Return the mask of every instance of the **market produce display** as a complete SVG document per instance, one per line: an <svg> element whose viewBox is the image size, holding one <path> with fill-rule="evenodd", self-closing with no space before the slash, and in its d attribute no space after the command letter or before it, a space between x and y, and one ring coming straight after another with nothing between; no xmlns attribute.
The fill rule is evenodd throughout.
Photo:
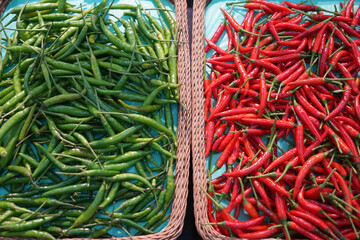
<svg viewBox="0 0 360 240"><path fill-rule="evenodd" d="M177 79L177 31L172 10L166 8L161 0L153 0L154 8L146 8L141 3L137 5L125 4L104 0L92 6L70 4L63 0L43 0L36 3L26 3L22 6L11 8L3 17L1 22L0 93L0 237L26 237L48 239L71 237L95 238L100 237L121 237L150 234L161 230L169 219L172 200L175 188L174 169L176 158L177 106L179 102L179 86Z"/></svg>
<svg viewBox="0 0 360 240"><path fill-rule="evenodd" d="M359 75L360 67L360 11L359 2L353 0L341 2L332 8L317 6L312 3L296 3L289 1L279 3L262 0L251 0L242 2L228 1L219 11L223 17L219 26L205 26L218 29L210 35L206 27L205 52L207 54L204 85L204 104L206 146L204 150L208 166L208 188L203 190L207 196L208 221L200 224L210 225L221 235L250 239L258 239L279 237L285 239L360 239L360 147L360 79ZM246 15L239 19L239 12Z"/></svg>

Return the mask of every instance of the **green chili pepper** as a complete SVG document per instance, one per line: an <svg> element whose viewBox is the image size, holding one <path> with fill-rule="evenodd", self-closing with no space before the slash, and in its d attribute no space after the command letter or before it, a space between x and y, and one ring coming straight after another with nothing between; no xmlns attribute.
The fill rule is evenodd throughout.
<svg viewBox="0 0 360 240"><path fill-rule="evenodd" d="M0 234L1 237L6 237L4 238L13 237L20 237L35 238L53 240L57 240L49 233L44 231L32 230L28 230L26 231L18 231L14 232L6 231L1 231Z"/></svg>
<svg viewBox="0 0 360 240"><path fill-rule="evenodd" d="M79 216L74 223L66 232L73 228L83 224L87 222L95 213L98 209L100 205L103 200L105 193L106 186L106 182L104 180L93 201L86 211Z"/></svg>

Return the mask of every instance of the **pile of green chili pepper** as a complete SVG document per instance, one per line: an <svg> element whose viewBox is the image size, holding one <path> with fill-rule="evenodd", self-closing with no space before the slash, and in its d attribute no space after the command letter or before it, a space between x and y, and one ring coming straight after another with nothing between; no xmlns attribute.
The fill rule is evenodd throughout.
<svg viewBox="0 0 360 240"><path fill-rule="evenodd" d="M29 4L11 9L5 17L12 18L9 22L1 21L1 39L7 43L1 45L2 53L0 67L0 187L8 193L0 195L0 237L30 237L48 239L67 237L112 237L112 228L118 228L124 236L150 234L155 232L169 217L168 213L175 187L173 166L176 159L176 121L172 119L178 103L179 87L177 83L177 48L175 22L171 14L159 0L154 0L159 14L158 20L140 5L118 4L105 0L92 7L70 5L64 0L43 0L34 4ZM124 10L123 16L114 15L112 10ZM16 23L16 28L9 27L9 23Z"/></svg>

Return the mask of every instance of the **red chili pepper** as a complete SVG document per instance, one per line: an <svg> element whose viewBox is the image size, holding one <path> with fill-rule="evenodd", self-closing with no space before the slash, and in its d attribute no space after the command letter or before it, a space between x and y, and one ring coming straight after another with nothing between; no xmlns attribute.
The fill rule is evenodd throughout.
<svg viewBox="0 0 360 240"><path fill-rule="evenodd" d="M212 150L214 151L218 151L218 148L220 144L224 139L226 136L227 135L223 135L221 136L216 140L214 142L212 146Z"/></svg>
<svg viewBox="0 0 360 240"><path fill-rule="evenodd" d="M235 125L233 124L231 124L230 128L228 133L224 139L221 143L218 149L221 151L223 151L231 141L233 139L234 133L236 130Z"/></svg>
<svg viewBox="0 0 360 240"><path fill-rule="evenodd" d="M322 112L321 112L310 104L303 95L296 91L295 93L296 99L300 104L306 111L306 112L310 113L310 114L318 119L324 119L326 115Z"/></svg>
<svg viewBox="0 0 360 240"><path fill-rule="evenodd" d="M271 228L273 229L263 230L257 231L249 233L243 233L235 234L239 237L245 239L262 239L270 237L279 232L279 229L277 228ZM270 226L274 224L269 224Z"/></svg>
<svg viewBox="0 0 360 240"><path fill-rule="evenodd" d="M218 223L220 226L229 228L233 230L234 229L246 229L250 227L258 225L264 222L265 216L262 216L251 220L240 222L242 221L233 220L235 221L227 221Z"/></svg>
<svg viewBox="0 0 360 240"><path fill-rule="evenodd" d="M326 125L323 126L325 127L323 128L328 129L330 140L332 142L336 145L341 153L351 155L349 154L353 155L353 154L350 149L344 141L339 137L336 134L331 128Z"/></svg>
<svg viewBox="0 0 360 240"><path fill-rule="evenodd" d="M308 230L301 227L297 224L295 222L289 221L288 223L288 227L291 229L300 233L306 237L312 240L323 240L323 238L319 237L315 234L309 231Z"/></svg>
<svg viewBox="0 0 360 240"><path fill-rule="evenodd" d="M305 67L302 63L299 68L298 68L287 77L286 79L282 80L281 86L282 85L288 85L286 84L290 83L296 79L302 79L307 78L308 74L308 72L304 72L305 68ZM287 91L288 90L282 90L283 93ZM299 81L301 80L297 80L296 82Z"/></svg>
<svg viewBox="0 0 360 240"><path fill-rule="evenodd" d="M232 97L232 94L230 92L226 91L225 90L223 99L221 101L217 101L216 105L210 114L208 121L211 121L217 113L221 112L230 101Z"/></svg>
<svg viewBox="0 0 360 240"><path fill-rule="evenodd" d="M274 190L285 196L290 198L290 194L283 188L276 183L269 177L263 177L263 174L261 172L257 171L253 174L256 176L259 176L258 180L262 182L269 187L269 188Z"/></svg>
<svg viewBox="0 0 360 240"><path fill-rule="evenodd" d="M303 27L297 24L290 22L281 22L276 24L275 25L275 29L278 31L282 31L286 29L288 29L293 30L298 32L302 32L306 31L306 28Z"/></svg>
<svg viewBox="0 0 360 240"><path fill-rule="evenodd" d="M212 92L208 92L210 93L206 94L206 97L204 105L204 112L205 120L207 120L208 114L210 110L211 106L211 98ZM205 79L207 80L204 80L204 89L206 89L209 85L210 84L209 80Z"/></svg>
<svg viewBox="0 0 360 240"><path fill-rule="evenodd" d="M329 227L323 220L316 216L309 213L304 212L295 210L290 210L289 213L294 216L300 217L310 222L325 232L330 233L331 231Z"/></svg>
<svg viewBox="0 0 360 240"><path fill-rule="evenodd" d="M239 32L241 27L240 26L239 24L230 13L225 10L226 9L220 8L224 14L229 23L233 29L237 32Z"/></svg>
<svg viewBox="0 0 360 240"><path fill-rule="evenodd" d="M215 129L215 123L212 121L208 122L208 123L206 127L207 131L206 138L206 146L205 157L207 157L211 150Z"/></svg>
<svg viewBox="0 0 360 240"><path fill-rule="evenodd" d="M224 50L222 49L214 43L206 38L204 38L208 45L210 47L214 50L221 55L227 55L228 53Z"/></svg>
<svg viewBox="0 0 360 240"><path fill-rule="evenodd" d="M353 196L350 191L347 184L340 174L336 172L334 172L335 177L337 178L339 183L342 190L343 191L344 199L351 207L352 205L352 200ZM348 212L352 212L352 208L348 207L350 206L345 206L345 207Z"/></svg>
<svg viewBox="0 0 360 240"><path fill-rule="evenodd" d="M304 153L304 142L303 144L304 138L304 129L302 123L298 124L295 130L296 133L294 137L295 137L295 141L298 154L299 159L302 164L306 163L305 162Z"/></svg>
<svg viewBox="0 0 360 240"><path fill-rule="evenodd" d="M247 200L253 204L255 205L256 203L257 208L267 216L274 222L277 224L280 224L280 221L277 215L270 209L269 209L263 205L261 201L258 200L253 197L247 197Z"/></svg>
<svg viewBox="0 0 360 240"><path fill-rule="evenodd" d="M338 26L341 28L347 33L356 38L360 38L360 34L350 26L346 23L342 22L340 22L339 21ZM354 42L355 44L356 46L356 42Z"/></svg>
<svg viewBox="0 0 360 240"><path fill-rule="evenodd" d="M270 8L277 11L282 12L289 14L289 13L293 13L295 12L286 7L282 5L277 3L271 2L264 0L250 0L250 2L255 3L259 3L269 7Z"/></svg>
<svg viewBox="0 0 360 240"><path fill-rule="evenodd" d="M225 24L223 23L221 23L216 30L213 36L210 41L213 43L216 43L218 41L222 34L225 28ZM204 50L206 54L211 48L209 45L208 45L209 46L206 46Z"/></svg>
<svg viewBox="0 0 360 240"><path fill-rule="evenodd" d="M251 31L252 21L254 14L254 9L253 11L252 9L248 11L245 20L244 18L245 23L244 27L243 27L245 31L249 32Z"/></svg>
<svg viewBox="0 0 360 240"><path fill-rule="evenodd" d="M221 168L226 161L229 156L233 150L235 144L241 133L241 131L238 131L234 136L230 142L226 147L220 156L216 164L215 170Z"/></svg>
<svg viewBox="0 0 360 240"><path fill-rule="evenodd" d="M232 29L230 25L226 24L226 28L228 39L228 52L230 52L234 44L233 42L234 42L233 34Z"/></svg>
<svg viewBox="0 0 360 240"><path fill-rule="evenodd" d="M240 140L238 138L234 146L234 148L232 152L227 161L227 165L232 168L233 163L236 161L239 153L240 144Z"/></svg>
<svg viewBox="0 0 360 240"><path fill-rule="evenodd" d="M276 29L275 28L275 27L272 21L268 21L267 24L270 31L272 35L276 41L280 41L280 39Z"/></svg>
<svg viewBox="0 0 360 240"><path fill-rule="evenodd" d="M303 88L306 95L314 106L321 111L321 112L326 113L326 110L318 99L315 95L314 91L312 90L314 89L307 85L304 85Z"/></svg>
<svg viewBox="0 0 360 240"><path fill-rule="evenodd" d="M334 34L342 41L343 41L344 44L350 47L351 47L351 44L350 43L342 32L331 22L329 22L329 25L331 29L335 29Z"/></svg>
<svg viewBox="0 0 360 240"><path fill-rule="evenodd" d="M283 154L274 160L273 161L264 171L264 174L272 170L273 169L286 161L290 160L291 158L295 156L297 152L297 148L293 148Z"/></svg>
<svg viewBox="0 0 360 240"><path fill-rule="evenodd" d="M216 117L230 115L234 115L243 114L252 113L254 114L258 112L258 109L251 107L246 107L242 108L238 108L225 111L219 113L215 115Z"/></svg>
<svg viewBox="0 0 360 240"><path fill-rule="evenodd" d="M360 16L360 6L359 6L353 17L352 21L350 25L353 27L355 27L359 24Z"/></svg>
<svg viewBox="0 0 360 240"><path fill-rule="evenodd" d="M304 38L300 43L296 50L297 54L298 53L304 50L306 46L307 42L307 38Z"/></svg>
<svg viewBox="0 0 360 240"><path fill-rule="evenodd" d="M247 3L242 7L249 9L249 10L253 10L257 9L260 10L264 10L265 13L269 14L274 12L271 8L263 4L257 3Z"/></svg>
<svg viewBox="0 0 360 240"><path fill-rule="evenodd" d="M289 231L288 233L287 224L286 226L287 221L286 206L284 200L280 194L281 193L275 192L275 205L277 213L278 216L280 221L282 224L284 229L283 230L286 238L290 238Z"/></svg>
<svg viewBox="0 0 360 240"><path fill-rule="evenodd" d="M293 221L297 224L304 229L308 230L306 231L314 232L316 231L316 227L314 225L302 218L295 216L288 212L286 212L287 216Z"/></svg>
<svg viewBox="0 0 360 240"><path fill-rule="evenodd" d="M253 172L258 170L259 168L263 166L266 161L271 157L271 149L274 143L275 139L275 137L273 137L269 143L267 150L261 156L258 160L254 161L254 163L250 166L246 168L242 169L238 171L234 171L230 173L224 173L223 175L227 176L228 177L240 177L248 175Z"/></svg>
<svg viewBox="0 0 360 240"><path fill-rule="evenodd" d="M360 54L357 44L356 45L355 41L351 41L350 44L351 42L351 46L352 52L354 56L356 62L359 68L360 66Z"/></svg>
<svg viewBox="0 0 360 240"><path fill-rule="evenodd" d="M225 117L220 120L240 121L241 123L248 124L256 124L262 126L270 127L274 125L275 122L275 127L280 128L290 128L290 129L295 127L295 125L293 122L280 120L276 120L276 124L274 119L269 119L251 118L247 118L232 116L228 116L230 117Z"/></svg>
<svg viewBox="0 0 360 240"><path fill-rule="evenodd" d="M309 36L317 32L322 28L325 23L326 22L321 22L317 24L308 29L304 32L301 33L293 38L292 41L302 39L305 37Z"/></svg>
<svg viewBox="0 0 360 240"><path fill-rule="evenodd" d="M309 172L311 168L312 167L317 163L323 160L328 154L326 151L325 153L321 152L313 156L306 161L303 165L298 175L298 178L296 179L295 186L293 193L293 199L295 199L298 195L299 194L301 185L304 179Z"/></svg>
<svg viewBox="0 0 360 240"><path fill-rule="evenodd" d="M231 211L238 205L241 205L243 202L243 193L240 193L234 200L234 201L229 202L229 203L226 209L230 212ZM246 197L252 192L252 188L250 187L244 191L245 197Z"/></svg>
<svg viewBox="0 0 360 240"><path fill-rule="evenodd" d="M220 222L226 220L223 217L221 212L219 211L215 211L216 222ZM219 226L217 227L221 230L219 231L226 236L230 236L230 235L229 231L225 228Z"/></svg>
<svg viewBox="0 0 360 240"><path fill-rule="evenodd" d="M235 69L235 64L226 62L222 62L211 59L207 60L207 62L212 64L214 68L215 67L218 66L229 69L234 69L235 71L236 67Z"/></svg>
<svg viewBox="0 0 360 240"><path fill-rule="evenodd" d="M234 55L230 54L226 55L217 57L213 57L210 59L217 61L233 61L234 59Z"/></svg>
<svg viewBox="0 0 360 240"><path fill-rule="evenodd" d="M287 1L285 1L283 2L287 5L291 8L292 8L304 11L324 11L325 9L315 5L298 4Z"/></svg>
<svg viewBox="0 0 360 240"><path fill-rule="evenodd" d="M265 204L268 209L271 209L271 201L267 194L265 190L262 186L258 180L254 179L252 179L252 182L254 187L256 191L261 197L264 201Z"/></svg>
<svg viewBox="0 0 360 240"><path fill-rule="evenodd" d="M294 49L280 50L274 51L264 50L260 49L260 51L263 55L274 56L281 56L289 54L295 53L298 51Z"/></svg>
<svg viewBox="0 0 360 240"><path fill-rule="evenodd" d="M268 58L264 58L264 62L265 61L272 63L285 62L293 60L297 60L303 56L303 54L299 53L292 53L290 54L289 54L281 56L272 57Z"/></svg>
<svg viewBox="0 0 360 240"><path fill-rule="evenodd" d="M265 60L254 59L250 59L244 56L244 55L242 55L246 58L252 63L259 66L266 68L267 68L273 71L277 74L280 74L281 72L280 68L279 68L275 65L270 62L269 62Z"/></svg>
<svg viewBox="0 0 360 240"><path fill-rule="evenodd" d="M356 114L358 119L360 120L360 95L357 95L354 101L354 106Z"/></svg>
<svg viewBox="0 0 360 240"><path fill-rule="evenodd" d="M343 140L349 148L354 155L358 157L359 156L358 151L355 144L351 138L347 133L346 131L341 124L339 124L336 120L332 120L332 123L340 130L338 131L341 136Z"/></svg>
<svg viewBox="0 0 360 240"><path fill-rule="evenodd" d="M265 109L266 105L267 94L266 81L264 74L262 74L262 76L260 78L260 104L257 117L258 116L259 118L263 113Z"/></svg>
<svg viewBox="0 0 360 240"><path fill-rule="evenodd" d="M354 120L350 118L342 116L336 116L335 119L341 121L342 121L348 124L354 128L358 131L360 132L360 124Z"/></svg>
<svg viewBox="0 0 360 240"><path fill-rule="evenodd" d="M355 0L350 0L346 6L344 11L343 12L343 16L349 18L350 18L353 5Z"/></svg>
<svg viewBox="0 0 360 240"><path fill-rule="evenodd" d="M290 40L286 41L282 40L281 41L277 41L277 44L290 47L298 47L301 42L300 40Z"/></svg>
<svg viewBox="0 0 360 240"><path fill-rule="evenodd" d="M211 223L216 223L216 221L213 215L212 210L213 210L212 205L212 201L207 196L207 212L210 224ZM213 227L217 232L221 233L220 228L216 225L212 225Z"/></svg>
<svg viewBox="0 0 360 240"><path fill-rule="evenodd" d="M240 184L239 180L240 179L236 178L232 181L234 181L231 195L231 199L230 200L231 202L235 200L238 195Z"/></svg>
<svg viewBox="0 0 360 240"><path fill-rule="evenodd" d="M253 219L255 218L259 218L260 216L258 212L251 202L248 201L245 196L243 183L241 179L242 178L238 178L239 180L242 193L243 199L243 206L245 210Z"/></svg>
<svg viewBox="0 0 360 240"><path fill-rule="evenodd" d="M259 43L260 48L264 47L270 44L271 45L273 41L273 37L272 36L268 36L270 37L267 37L261 40ZM265 49L268 50L270 49ZM276 45L275 46L276 48Z"/></svg>
<svg viewBox="0 0 360 240"><path fill-rule="evenodd" d="M262 136L268 134L269 134L270 131L268 130L256 129L249 128L242 130L242 132L250 136L254 135L258 136Z"/></svg>
<svg viewBox="0 0 360 240"><path fill-rule="evenodd" d="M253 19L251 26L251 28L254 28L256 23L265 15L264 12L260 11L262 12L257 13ZM271 11L272 11L271 9L263 5L259 4L256 4L260 7L261 5L261 7L263 6L267 9ZM264 10L265 12L267 11L265 10Z"/></svg>
<svg viewBox="0 0 360 240"><path fill-rule="evenodd" d="M344 88L343 96L342 98L335 109L324 118L325 121L327 121L334 117L340 112L342 111L348 102L351 96L351 91L349 86L347 85L345 85Z"/></svg>
<svg viewBox="0 0 360 240"><path fill-rule="evenodd" d="M295 111L297 115L300 119L300 120L309 130L317 139L320 139L321 137L318 131L309 119L309 117L307 113L301 105L295 103L294 108Z"/></svg>
<svg viewBox="0 0 360 240"><path fill-rule="evenodd" d="M313 59L316 52L318 52L319 47L320 49L321 41L325 33L326 29L328 25L328 23L327 23L323 25L316 37L315 40L314 44L311 50L312 52L312 59Z"/></svg>
<svg viewBox="0 0 360 240"><path fill-rule="evenodd" d="M330 19L330 21L337 22L350 22L352 19L348 17L340 16L336 16L334 17L333 15L317 14L312 14L311 17L312 20L318 21L322 21Z"/></svg>
<svg viewBox="0 0 360 240"><path fill-rule="evenodd" d="M211 180L211 184L217 184L222 182L226 180L227 178L221 175L220 176L216 178Z"/></svg>

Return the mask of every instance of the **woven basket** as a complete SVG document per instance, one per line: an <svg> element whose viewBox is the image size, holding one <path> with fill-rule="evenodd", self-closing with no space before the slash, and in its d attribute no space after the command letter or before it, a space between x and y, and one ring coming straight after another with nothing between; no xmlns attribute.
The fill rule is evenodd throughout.
<svg viewBox="0 0 360 240"><path fill-rule="evenodd" d="M171 1L175 5L176 23L178 24L177 29L179 29L179 39L180 41L178 49L178 82L182 84L180 88L180 100L187 109L186 109L179 105L177 137L178 144L177 153L178 160L176 161L175 176L175 191L172 206L170 219L166 227L161 232L149 235L117 238L111 238L118 240L132 239L137 240L144 239L148 240L171 239L176 239L182 232L186 210L188 190L188 184L190 161L190 143L189 132L191 132L191 99L190 66L190 60L189 39L187 13L187 5L186 0L175 0ZM6 8L11 1L12 0L0 0L0 15ZM1 239L11 239L9 238L0 238ZM20 239L18 238L10 238L13 239Z"/></svg>
<svg viewBox="0 0 360 240"><path fill-rule="evenodd" d="M205 142L204 133L205 123L203 107L204 107L203 83L204 77L204 38L205 30L204 26L205 20L205 11L206 5L210 2L207 0L194 0L193 14L192 51L192 95L193 99L192 114L192 145L193 183L194 205L195 224L199 234L204 239L240 239L238 238L233 238L220 235L211 225L202 225L205 223L209 223L207 212L207 201L205 193L200 188L207 189L207 169L205 155Z"/></svg>

